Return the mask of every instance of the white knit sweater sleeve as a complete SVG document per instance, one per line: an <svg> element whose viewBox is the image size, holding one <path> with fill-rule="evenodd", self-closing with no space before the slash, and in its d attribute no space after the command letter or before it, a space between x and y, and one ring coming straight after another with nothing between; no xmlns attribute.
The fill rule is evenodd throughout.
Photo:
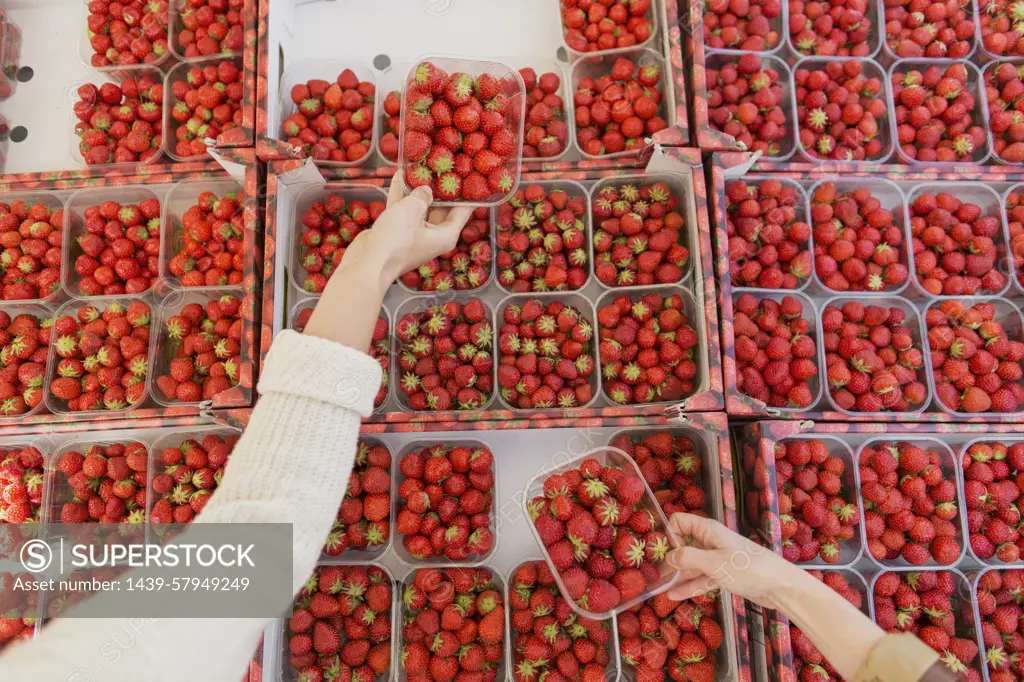
<svg viewBox="0 0 1024 682"><path fill-rule="evenodd" d="M314 569L345 492L356 449L361 417L369 416L381 379L381 367L369 356L329 341L285 331L274 340L258 387L262 396L233 452L221 484L195 523L292 523L294 530L293 592L297 592ZM62 619L51 622L36 640L11 646L0 658L0 680L38 680L48 682L181 682L239 682L270 619L117 619Z"/></svg>

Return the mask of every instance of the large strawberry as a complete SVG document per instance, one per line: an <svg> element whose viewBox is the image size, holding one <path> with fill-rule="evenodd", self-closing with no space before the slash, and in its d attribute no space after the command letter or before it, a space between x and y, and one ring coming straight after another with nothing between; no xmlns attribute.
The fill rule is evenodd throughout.
<svg viewBox="0 0 1024 682"><path fill-rule="evenodd" d="M678 209L678 199L667 184L659 182L637 186L632 184L606 185L599 191L592 208L594 228L595 275L600 282L610 287L676 283L683 278L689 261L689 250L679 242L686 223Z"/></svg>
<svg viewBox="0 0 1024 682"><path fill-rule="evenodd" d="M599 350L604 392L609 399L620 405L679 400L693 392L697 369L695 358L698 338L683 310L683 299L677 294L666 296L650 293L639 297L619 296L597 310Z"/></svg>
<svg viewBox="0 0 1024 682"><path fill-rule="evenodd" d="M169 0L126 0L119 2L104 0L88 0L87 33L90 46L94 53L90 59L92 67L123 66L161 61L168 51Z"/></svg>
<svg viewBox="0 0 1024 682"><path fill-rule="evenodd" d="M532 184L524 188L520 187L512 198L499 206L496 219L497 280L503 288L512 292L578 290L587 283L589 261L584 220L587 199L572 189L553 188L549 185Z"/></svg>
<svg viewBox="0 0 1024 682"><path fill-rule="evenodd" d="M938 653L942 662L950 671L968 682L980 682L977 657L978 651L974 633L974 618L969 601L960 589L955 575L949 571L926 570L918 572L885 572L876 577L873 588L874 616L876 622L882 629L892 633L913 632L922 641Z"/></svg>
<svg viewBox="0 0 1024 682"><path fill-rule="evenodd" d="M564 42L573 50L580 53L622 49L642 44L649 40L654 30L651 15L652 3L648 0L616 0L607 2L593 3L586 0L561 0L561 11Z"/></svg>
<svg viewBox="0 0 1024 682"><path fill-rule="evenodd" d="M386 207L384 200L364 201L360 199L348 198L338 193L329 193L320 201L316 201L302 214L301 229L295 242L298 248L298 257L301 270L305 272L302 287L307 293L322 294L330 277L341 262L347 248L359 233L370 228Z"/></svg>
<svg viewBox="0 0 1024 682"><path fill-rule="evenodd" d="M453 561L486 558L494 547L495 539L492 517L494 513L494 455L484 446L436 444L411 451L403 456L399 464L402 482L397 492L399 502L396 529L402 540L404 550L415 562L440 556Z"/></svg>
<svg viewBox="0 0 1024 682"><path fill-rule="evenodd" d="M993 304L984 302L968 306L958 300L947 300L926 309L925 317L930 364L937 398L947 409L965 413L1016 412L1024 402L1024 387L1020 383L1024 373L1024 343L1011 339L1008 332L996 318L997 310Z"/></svg>
<svg viewBox="0 0 1024 682"><path fill-rule="evenodd" d="M373 148L373 105L376 95L376 85L370 81L361 81L354 71L346 68L333 82L317 79L293 85L290 95L296 111L282 122L282 136L291 145L299 149L302 155L325 161L356 163L364 161Z"/></svg>
<svg viewBox="0 0 1024 682"><path fill-rule="evenodd" d="M532 68L527 67L519 70L527 90L528 97L524 135L523 159L558 157L565 149L567 144L568 128L566 121L566 107L561 95L561 76L553 72L546 72L538 76Z"/></svg>
<svg viewBox="0 0 1024 682"><path fill-rule="evenodd" d="M217 139L222 133L241 126L243 119L242 103L243 95L242 71L239 59L228 59L220 61L205 61L188 69L184 78L176 79L169 83L176 102L171 111L172 125L173 139L167 146L178 158L206 157L208 139Z"/></svg>
<svg viewBox="0 0 1024 682"><path fill-rule="evenodd" d="M242 283L245 256L244 223L243 207L238 193L227 193L219 197L209 190L200 193L195 204L189 207L181 216L180 248L170 259L168 268L172 276L176 277L183 287L238 285Z"/></svg>
<svg viewBox="0 0 1024 682"><path fill-rule="evenodd" d="M604 62L608 73L597 78L585 76L576 84L574 94L574 113L577 143L584 153L591 156L636 152L644 148L645 140L668 126L664 116L663 92L661 88L662 65L641 55L644 64L640 65L641 58L618 57L609 66Z"/></svg>
<svg viewBox="0 0 1024 682"><path fill-rule="evenodd" d="M395 332L401 344L398 357L401 374L400 388L409 408L415 411L477 410L488 402L493 391L493 361L494 331L490 322L490 312L482 301L474 298L464 302L452 301L430 305L425 311L404 314L397 322Z"/></svg>
<svg viewBox="0 0 1024 682"><path fill-rule="evenodd" d="M40 521L40 512L44 484L43 455L36 447L0 451L0 524L20 524ZM9 558L4 550L0 548L0 555Z"/></svg>
<svg viewBox="0 0 1024 682"><path fill-rule="evenodd" d="M101 86L86 84L79 87L73 109L78 121L75 125L75 133L80 138L78 148L86 166L114 164L138 164L153 160L160 155L163 135L163 83L149 75L126 78L119 84L105 83Z"/></svg>
<svg viewBox="0 0 1024 682"><path fill-rule="evenodd" d="M442 569L432 568L418 569L405 581L402 597L404 627L402 631L401 650L398 660L409 680L421 682L447 682L471 680L495 682L504 659L505 608L501 585L490 568L451 567Z"/></svg>
<svg viewBox="0 0 1024 682"><path fill-rule="evenodd" d="M1021 520L1018 503L1021 492L1016 482L1024 470L1024 442L1005 443L991 441L973 443L961 453L961 460L964 482L964 502L971 549L977 558L986 562L1016 563L1019 559L1024 545L1020 532Z"/></svg>
<svg viewBox="0 0 1024 682"><path fill-rule="evenodd" d="M76 288L80 296L102 296L145 293L155 284L159 271L161 216L161 202L155 197L144 199L138 203L123 204L110 200L88 206L84 211L82 221L84 228L68 250L69 259L74 258L73 267L70 261L66 267L73 268L75 274L70 277L71 286ZM78 222L77 216L73 216L74 221Z"/></svg>
<svg viewBox="0 0 1024 682"><path fill-rule="evenodd" d="M51 336L55 356L50 371L49 392L53 399L53 407L59 411L73 412L103 410L120 411L142 402L145 397L145 380L148 372L151 314L149 306L141 300L129 300L126 305L119 301L107 303L103 310L90 305L66 308L65 313L55 319Z"/></svg>
<svg viewBox="0 0 1024 682"><path fill-rule="evenodd" d="M897 566L901 558L906 565L919 566L926 564L951 565L960 560L962 533L959 522L958 497L955 474L943 470L951 465L928 441L905 441L901 442L874 442L862 449L859 456L859 470L867 549L877 561Z"/></svg>
<svg viewBox="0 0 1024 682"><path fill-rule="evenodd" d="M778 302L772 298L759 299L751 293L743 293L735 299L733 324L737 390L772 407L800 409L808 409L818 396L811 386L817 387L818 366L816 340L800 299L794 296L784 296Z"/></svg>
<svg viewBox="0 0 1024 682"><path fill-rule="evenodd" d="M749 184L742 180L733 180L725 187L730 274L735 286L741 286L774 289L797 289L810 276L812 268L812 255L808 244L811 237L811 229L805 219L804 196L796 186L773 179Z"/></svg>
<svg viewBox="0 0 1024 682"><path fill-rule="evenodd" d="M3 300L46 299L60 289L64 214L63 208L55 209L42 203L29 203L22 200L16 200L10 203L0 202L0 278L0 296Z"/></svg>
<svg viewBox="0 0 1024 682"><path fill-rule="evenodd" d="M287 623L288 678L313 681L342 680L370 682L384 680L390 672L392 653L391 649L393 584L390 576L381 566L370 564L345 566L321 566L316 569L296 598L292 614Z"/></svg>
<svg viewBox="0 0 1024 682"><path fill-rule="evenodd" d="M138 525L146 522L149 450L138 440L105 444L93 444L81 450L68 450L56 460L56 468L59 473L55 502L61 504L58 522L62 524L95 523L113 524L118 523Z"/></svg>
<svg viewBox="0 0 1024 682"><path fill-rule="evenodd" d="M236 435L224 436L213 432L196 438L183 439L178 445L165 447L159 454L156 466L159 473L155 473L152 482L152 492L159 497L153 504L150 514L150 522L164 524L186 524L199 514L219 486L230 455L238 439Z"/></svg>
<svg viewBox="0 0 1024 682"><path fill-rule="evenodd" d="M327 556L340 556L349 551L378 551L387 543L390 533L391 507L391 473L392 459L391 452L385 444L376 440L359 439L355 464L334 524L323 549L323 554Z"/></svg>
<svg viewBox="0 0 1024 682"><path fill-rule="evenodd" d="M594 359L592 342L594 325L575 307L553 299L545 305L541 299L528 299L518 303L510 303L501 311L503 323L498 332L499 361L497 379L501 397L506 404L520 409L543 408L571 408L588 404L593 396Z"/></svg>
<svg viewBox="0 0 1024 682"><path fill-rule="evenodd" d="M490 210L482 207L474 210L471 218L463 228L455 248L432 259L415 270L409 271L401 276L401 282L411 289L422 291L470 290L482 287L491 275Z"/></svg>
<svg viewBox="0 0 1024 682"><path fill-rule="evenodd" d="M544 477L542 492L531 499L528 506L534 529L543 546L549 564L557 570L564 586L563 596L573 600L582 609L596 617L606 617L625 604L632 605L639 597L660 587L664 581L660 572L672 544L664 526L658 504L633 466L602 465L596 458L588 457L569 469Z"/></svg>
<svg viewBox="0 0 1024 682"><path fill-rule="evenodd" d="M1020 655L1024 647L1024 634L1021 630L1021 608L1016 597L1022 591L1022 573L1019 569L993 570L985 571L978 579L976 601L981 620L980 631L984 654L982 659L987 667L987 678L992 682L1018 682L1024 678L1024 658ZM963 647L964 659L971 650L967 647Z"/></svg>
<svg viewBox="0 0 1024 682"><path fill-rule="evenodd" d="M174 46L178 53L187 59L239 52L243 50L243 17L245 0L186 0L183 11L174 17L176 23L175 42Z"/></svg>
<svg viewBox="0 0 1024 682"><path fill-rule="evenodd" d="M38 406L43 397L44 384L49 346L52 332L51 319L44 316L45 310L27 309L20 314L16 309L0 310L0 416L8 417L27 413Z"/></svg>

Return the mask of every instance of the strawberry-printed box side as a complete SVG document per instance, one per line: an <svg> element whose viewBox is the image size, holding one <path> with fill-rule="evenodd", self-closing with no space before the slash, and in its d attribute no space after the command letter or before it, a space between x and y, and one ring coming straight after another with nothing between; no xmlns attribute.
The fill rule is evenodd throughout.
<svg viewBox="0 0 1024 682"><path fill-rule="evenodd" d="M721 368L719 354L714 278L706 276L712 269L710 238L707 226L704 178L696 150L664 149L647 169L652 181L665 181L679 200L678 209L685 217L681 240L690 252L686 276L675 288L689 293L694 302L691 322L702 339L701 382L698 390L680 405L685 413L721 409ZM321 187L324 194L353 190L349 169L318 167L312 161L274 161L270 166L268 178L261 336L265 345L280 330L290 327L298 303L311 300L310 293L301 291L292 275L286 274L284 263L294 258L292 229L298 218L293 206L297 192L304 192L306 186ZM392 423L402 421L429 422L516 419L529 415L537 417L630 416L652 415L661 411L653 406L615 406L599 391L592 408L549 408L498 410L423 411L415 413L393 409L391 400L370 420ZM645 175L620 171L590 172L525 173L522 185L543 181L549 190L564 180L567 188L592 193L597 181L643 184ZM468 300L467 295L481 299L493 309L507 295L496 281L492 279L472 290L459 290L454 300ZM397 309L413 294L397 282L390 290L384 304L398 325ZM593 304L605 290L592 280L582 289L575 290ZM370 178L357 180L355 187L363 192L367 187L387 187L382 179ZM621 287L607 294L640 295L629 287ZM401 371L391 376L392 391L397 394ZM452 296L435 292L428 297L442 303ZM554 294L541 292L541 299ZM498 250L492 247L492 259Z"/></svg>
<svg viewBox="0 0 1024 682"><path fill-rule="evenodd" d="M259 37L254 67L257 96L255 108L256 144L260 158L266 161L300 158L308 154L298 154L280 128L284 115L277 115L282 93L291 106L291 98L274 74L290 70L295 60L304 61L299 47L290 44L290 27L295 9L267 0L259 0L257 33ZM687 97L689 92L683 53L685 37L679 25L680 0L654 0L650 3L654 30L649 40L639 47L655 53L664 73L662 79L662 114L668 126L657 126L644 133L662 146L687 146L691 140ZM393 172L395 157L381 154L377 142L390 132L384 112L387 96L404 76L416 55L433 53L434 47L424 42L410 50L410 40L415 46L415 38L403 39L400 49L377 45L372 50L353 47L337 65L375 62L372 67L377 84L376 95L367 97L365 104L374 110L373 140L366 145L372 152L359 160L360 154L339 160L352 165L352 172L386 176ZM563 114L567 124L547 134L566 137L560 144L567 154L538 153L538 158L523 158L524 170L568 170L576 166L599 168L620 168L634 166L637 154L585 156L576 140L572 101L565 99ZM543 68L547 61L542 59L535 64L517 55L553 54L556 49L564 49L561 39L549 49L519 41L494 48L494 54L503 55L517 68L533 67L537 77L552 70ZM586 55L570 51L568 61L557 70L565 96L571 97L570 68L573 61L585 59ZM528 16L562 26L557 7L546 5ZM402 53L402 60L386 60L381 67L375 57L382 52L387 55ZM538 41L542 31L509 31L511 37L529 35ZM486 51L452 49L450 53L492 56ZM450 24L463 20L455 12L447 17ZM329 83L343 72L339 69L333 75L323 76ZM330 14L319 15L318 21L334 21ZM417 5L410 12L425 11ZM280 64L282 57L287 57L287 65ZM388 145L393 145L395 139L389 138Z"/></svg>

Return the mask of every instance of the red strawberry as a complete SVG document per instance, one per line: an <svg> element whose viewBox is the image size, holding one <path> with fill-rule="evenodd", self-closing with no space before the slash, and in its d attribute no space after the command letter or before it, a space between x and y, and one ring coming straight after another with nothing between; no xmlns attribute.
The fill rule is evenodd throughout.
<svg viewBox="0 0 1024 682"><path fill-rule="evenodd" d="M610 72L597 78L585 76L577 83L573 98L578 145L587 156L619 155L638 152L644 145L645 137L653 135L667 126L663 113L662 64L650 61L641 66L637 58L624 54L614 58L608 57L601 66ZM633 3L634 7L649 6L649 2Z"/></svg>

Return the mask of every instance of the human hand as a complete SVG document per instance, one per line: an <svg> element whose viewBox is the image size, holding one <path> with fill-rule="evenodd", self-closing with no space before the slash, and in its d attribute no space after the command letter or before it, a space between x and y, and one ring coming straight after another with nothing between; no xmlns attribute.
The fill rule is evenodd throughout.
<svg viewBox="0 0 1024 682"><path fill-rule="evenodd" d="M448 209L430 207L433 197L429 186L419 187L408 196L403 197L403 179L400 170L392 180L388 196L387 207L374 223L372 229L362 232L353 244L365 240L356 249L365 249L365 255L379 264L388 284L407 272L456 247L460 234L473 212L473 207L460 206Z"/></svg>
<svg viewBox="0 0 1024 682"><path fill-rule="evenodd" d="M715 589L724 589L768 608L778 608L779 590L794 578L794 571L803 574L800 570L772 551L746 539L714 520L687 513L676 513L669 518L669 530L680 546L668 554L668 563L681 573L667 595L674 600L685 600ZM684 543L683 538L689 538L689 546Z"/></svg>

